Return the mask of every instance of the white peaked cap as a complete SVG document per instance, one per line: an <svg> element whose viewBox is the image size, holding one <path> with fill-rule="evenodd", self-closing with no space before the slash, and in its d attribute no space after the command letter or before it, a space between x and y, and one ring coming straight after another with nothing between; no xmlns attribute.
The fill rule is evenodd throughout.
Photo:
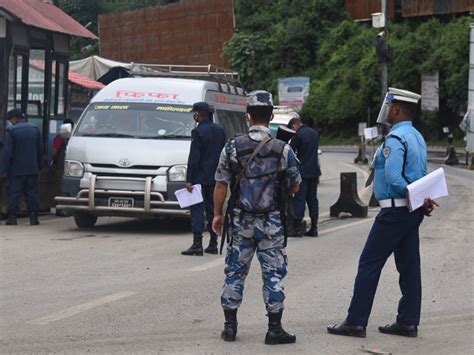
<svg viewBox="0 0 474 355"><path fill-rule="evenodd" d="M395 100L398 101L402 101L412 103L418 103L421 98L421 95L415 93L410 91L398 89L396 88L389 88L388 92L387 93L387 100L391 101Z"/></svg>

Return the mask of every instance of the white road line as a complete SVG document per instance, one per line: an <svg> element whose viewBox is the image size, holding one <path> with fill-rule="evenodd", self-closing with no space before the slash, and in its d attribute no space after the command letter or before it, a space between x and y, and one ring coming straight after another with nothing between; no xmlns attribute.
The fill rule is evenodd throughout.
<svg viewBox="0 0 474 355"><path fill-rule="evenodd" d="M347 224L341 226L330 228L325 230L321 230L319 233L319 235L329 234L330 233L340 230L356 226L357 225L367 223L372 221L376 218L374 217L370 217L372 218L369 218L361 220Z"/></svg>
<svg viewBox="0 0 474 355"><path fill-rule="evenodd" d="M199 266L194 267L188 270L188 271L195 272L204 271L217 266L225 264L224 263L224 259L225 258L221 257L220 258L204 264Z"/></svg>
<svg viewBox="0 0 474 355"><path fill-rule="evenodd" d="M79 305L71 307L56 313L34 320L27 322L27 324L34 325L46 325L52 322L76 315L77 314L118 300L131 296L138 292L122 291L96 300Z"/></svg>
<svg viewBox="0 0 474 355"><path fill-rule="evenodd" d="M353 227L357 225L369 222L374 220L375 217L371 217L373 218L369 218L340 226L320 231L319 234L320 235L328 234L333 232L347 228ZM188 271L195 272L205 271L214 267L219 266L224 264L225 259L221 257L221 258L212 261L192 268L188 269Z"/></svg>

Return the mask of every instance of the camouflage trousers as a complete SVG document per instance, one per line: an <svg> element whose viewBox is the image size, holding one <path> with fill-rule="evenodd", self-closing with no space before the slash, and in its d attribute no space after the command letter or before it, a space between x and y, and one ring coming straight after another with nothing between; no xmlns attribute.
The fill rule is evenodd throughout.
<svg viewBox="0 0 474 355"><path fill-rule="evenodd" d="M268 312L275 313L283 310L285 298L283 280L287 273L287 258L284 243L284 234L279 212L273 212L266 215L258 215L242 214L236 209L229 230L233 242L228 246L225 262L225 281L221 297L221 303L223 308L228 310L237 309L242 303L245 280L248 274L255 251L261 266L263 283L263 298Z"/></svg>

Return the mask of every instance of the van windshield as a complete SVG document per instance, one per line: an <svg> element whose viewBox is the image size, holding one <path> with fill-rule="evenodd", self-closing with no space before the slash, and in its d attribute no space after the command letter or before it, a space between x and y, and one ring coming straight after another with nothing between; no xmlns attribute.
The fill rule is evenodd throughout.
<svg viewBox="0 0 474 355"><path fill-rule="evenodd" d="M191 132L195 127L195 122L191 110L191 106L173 105L145 104L129 103L93 103L87 110L81 119L74 134L76 136L103 137L120 137L144 139L156 139L191 138Z"/></svg>

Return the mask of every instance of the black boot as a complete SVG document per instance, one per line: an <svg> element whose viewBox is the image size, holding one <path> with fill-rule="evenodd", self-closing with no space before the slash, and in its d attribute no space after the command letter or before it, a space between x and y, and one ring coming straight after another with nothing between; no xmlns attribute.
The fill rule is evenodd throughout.
<svg viewBox="0 0 474 355"><path fill-rule="evenodd" d="M218 254L218 239L217 235L211 235L208 247L204 250L205 253L214 254Z"/></svg>
<svg viewBox="0 0 474 355"><path fill-rule="evenodd" d="M318 235L318 231L317 227L318 219L316 218L311 218L311 226L309 230L303 235L311 237L317 237Z"/></svg>
<svg viewBox="0 0 474 355"><path fill-rule="evenodd" d="M30 213L30 225L34 225L32 226L38 225L40 224L38 218L38 214L37 212L34 212Z"/></svg>
<svg viewBox="0 0 474 355"><path fill-rule="evenodd" d="M197 256L203 256L202 237L203 239L202 235L194 235L193 242L192 246L190 248L186 250L181 253L183 255L192 256L196 255Z"/></svg>
<svg viewBox="0 0 474 355"><path fill-rule="evenodd" d="M270 345L296 343L296 335L287 333L282 327L281 321L283 310L278 313L268 313L269 322L268 325L268 331L265 338L265 344Z"/></svg>
<svg viewBox="0 0 474 355"><path fill-rule="evenodd" d="M224 326L224 330L222 331L221 336L224 341L235 341L237 332L237 310L224 310L225 320Z"/></svg>
<svg viewBox="0 0 474 355"><path fill-rule="evenodd" d="M301 219L295 219L294 222L292 231L291 237L296 237L300 238L303 237L306 231L306 222Z"/></svg>
<svg viewBox="0 0 474 355"><path fill-rule="evenodd" d="M6 225L11 225L9 226L17 225L17 221L16 216L15 214L8 214L7 220L5 224Z"/></svg>

